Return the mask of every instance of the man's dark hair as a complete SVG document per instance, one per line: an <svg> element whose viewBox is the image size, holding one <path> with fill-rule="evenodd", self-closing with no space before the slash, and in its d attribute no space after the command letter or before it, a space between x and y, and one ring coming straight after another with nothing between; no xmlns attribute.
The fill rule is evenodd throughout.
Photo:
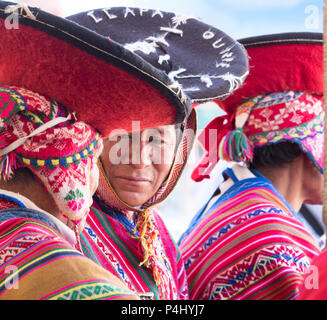
<svg viewBox="0 0 327 320"><path fill-rule="evenodd" d="M301 150L298 144L291 142L279 142L281 143L272 144L261 147L254 147L254 154L252 164L251 162L250 167L254 169L262 167L278 167L291 162L295 159L301 155Z"/></svg>
<svg viewBox="0 0 327 320"><path fill-rule="evenodd" d="M31 179L37 179L33 172L28 168L26 167L20 167L15 170L12 178L15 180L18 179L18 180L27 182L28 181ZM9 182L12 180L10 179L7 181Z"/></svg>

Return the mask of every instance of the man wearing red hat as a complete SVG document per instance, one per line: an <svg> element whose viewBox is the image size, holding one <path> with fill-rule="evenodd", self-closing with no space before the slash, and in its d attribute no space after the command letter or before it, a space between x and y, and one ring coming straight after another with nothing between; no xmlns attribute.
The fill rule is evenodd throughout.
<svg viewBox="0 0 327 320"><path fill-rule="evenodd" d="M155 125L159 118L153 118L152 129L136 129L131 133L104 141L104 150L99 164L100 172L99 184L85 229L81 236L83 250L87 256L115 274L133 291L147 293L155 299L188 299L188 290L183 261L178 247L171 237L155 207L169 196L180 178L192 146L196 129L196 118L194 110L187 119L181 118L177 125L167 121L166 126ZM228 96L241 85L248 72L248 60L243 46L219 30L195 18L158 10L135 8L103 8L75 15L68 18L84 26L95 28L96 32L107 38L122 44L127 48L167 74L184 95L190 97L193 103ZM120 155L118 163L110 156L116 153L117 142L127 147ZM136 109L133 120L140 120L141 126L145 120L151 121L150 114L142 118ZM149 102L158 110L157 100L154 96ZM137 102L131 101L132 107Z"/></svg>
<svg viewBox="0 0 327 320"><path fill-rule="evenodd" d="M140 294L133 292L111 272L86 257L82 252L80 235L93 201L92 197L98 185L99 172L96 162L103 148L102 139L108 137L112 127L128 131L136 112L142 119L143 128L181 121L190 113L190 101L175 87L168 76L122 46L73 22L26 5L0 1L0 92L0 274L0 299L49 299L53 300L136 299ZM16 15L19 26L18 30L6 28L5 20L11 15ZM157 107L153 109L153 98Z"/></svg>
<svg viewBox="0 0 327 320"><path fill-rule="evenodd" d="M40 123L36 108L45 109L44 105L32 100L30 110L15 108L33 122L24 130L17 130L3 143L4 174L9 176L15 167L15 156L11 143L17 148L16 137L21 142L19 132L29 145L29 154L23 154L19 164L33 167L55 196L59 193L61 206L58 214L75 230L75 245L86 255L99 270L111 275L123 287L118 293L98 284L94 275L94 283L73 281L71 286L61 286L56 269L56 255L50 262L43 260L24 277L28 291L27 298L61 299L132 298L143 296L159 299L188 299L188 291L183 261L179 249L172 239L160 217L152 208L167 198L179 179L190 151L196 127L195 111L191 111L191 102L228 96L241 85L248 72L248 60L243 46L222 32L194 18L153 10L134 8L104 8L82 13L63 19L35 8L0 1L0 24L4 24L7 15L16 12L20 28L13 30L0 28L0 43L7 45L5 50L0 51L0 85L6 88L14 88L24 97L39 95L48 98L48 113L54 113L51 101L61 103L72 113L71 117L89 124L98 130L104 139L104 152L101 156L99 185L90 213L92 187L87 193L75 188L75 181L89 178L85 171L96 166L90 163L85 164L81 159L94 150L93 140L76 153L63 150L62 142L55 139L62 137L62 133L44 132L40 144L30 142L30 133ZM131 143L137 135L138 158L132 151L132 163L126 163L122 153L130 155L122 146L134 148ZM72 144L79 138L83 141L90 136L79 130L76 134L67 132ZM31 279L36 279L38 284L41 276L47 280L43 290L33 290ZM45 139L51 148L62 151L57 158L42 147ZM199 56L205 47L206 56L205 65L199 64ZM29 259L30 252L18 249L17 255ZM81 170L68 171L81 161L84 165ZM14 235L10 233L5 252L11 252L10 242ZM127 37L125 41L116 38L112 31ZM115 129L119 131L117 140L110 140ZM5 265L0 265L0 277L6 273ZM18 297L17 292L4 290L5 294ZM55 174L59 166L66 175ZM137 121L137 129L133 130L133 121ZM83 268L81 276L90 274ZM187 92L196 93L191 99ZM111 25L112 21L119 23L116 27ZM33 261L39 257L37 251ZM8 261L15 259L15 253ZM48 253L47 246L42 252Z"/></svg>
<svg viewBox="0 0 327 320"><path fill-rule="evenodd" d="M250 74L245 83L236 93L220 103L228 115L212 121L200 136L200 140L208 153L193 173L193 179L199 181L210 176L210 172L219 159L234 163L223 172L224 180L209 203L197 214L187 232L182 236L181 244L189 285L191 299L293 299L297 297L300 285L312 259L320 253L314 239L301 222L297 214L303 203L321 204L323 180L323 129L324 113L323 100L323 59L321 34L282 34L244 39L240 41L246 47L250 60Z"/></svg>

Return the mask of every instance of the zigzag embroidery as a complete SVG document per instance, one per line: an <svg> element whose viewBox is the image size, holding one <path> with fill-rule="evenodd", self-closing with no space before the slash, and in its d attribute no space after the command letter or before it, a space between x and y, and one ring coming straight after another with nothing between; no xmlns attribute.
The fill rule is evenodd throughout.
<svg viewBox="0 0 327 320"><path fill-rule="evenodd" d="M128 294L123 290L118 287L114 286L114 288L108 285L103 284L99 284L93 285L88 284L88 285L81 286L77 289L73 290L71 288L67 289L63 292L49 299L54 300L85 300L90 299L96 297L100 298L109 297L113 297L122 294Z"/></svg>
<svg viewBox="0 0 327 320"><path fill-rule="evenodd" d="M7 245L4 249L0 251L0 265L1 265L7 262L12 258L15 257L30 247L34 245L34 244L43 240L49 239L49 237L45 235L37 235L33 236L29 235L15 240L11 243Z"/></svg>
<svg viewBox="0 0 327 320"><path fill-rule="evenodd" d="M248 257L227 271L223 274L219 275L212 280L209 290L209 299L228 299L266 276L280 267L288 267L297 273L304 274L306 269L310 264L308 257L301 251L284 245L283 245L275 245L269 248L266 248Z"/></svg>
<svg viewBox="0 0 327 320"><path fill-rule="evenodd" d="M88 233L92 239L107 258L108 258L111 265L116 272L128 287L132 291L136 292L136 290L133 286L131 280L129 279L117 260L111 252L107 250L105 246L98 237L92 230L89 225L85 225L85 229Z"/></svg>
<svg viewBox="0 0 327 320"><path fill-rule="evenodd" d="M253 212L248 213L238 217L227 225L223 227L216 233L211 237L192 255L184 262L185 266L185 269L188 270L192 263L199 258L202 254L204 252L215 242L229 231L230 231L241 224L254 217L256 217L260 215L260 214L271 213L283 213L283 210L269 207L270 208L265 208L256 210Z"/></svg>

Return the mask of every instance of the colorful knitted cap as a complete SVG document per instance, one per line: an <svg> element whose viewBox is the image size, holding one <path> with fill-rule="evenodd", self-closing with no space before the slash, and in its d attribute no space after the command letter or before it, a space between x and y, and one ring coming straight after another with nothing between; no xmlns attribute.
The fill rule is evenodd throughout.
<svg viewBox="0 0 327 320"><path fill-rule="evenodd" d="M239 40L246 46L250 59L250 73L245 84L233 95L219 104L226 112L225 116L214 119L199 136L199 141L207 152L192 175L193 180L198 181L210 177L210 173L220 159L231 161L239 161L248 163L252 161L254 147L259 147L270 144L285 141L290 141L298 144L302 151L306 153L316 167L323 173L323 123L324 117L323 94L323 57L322 34L310 33L298 34L293 33L264 36Z"/></svg>
<svg viewBox="0 0 327 320"><path fill-rule="evenodd" d="M96 161L102 150L102 140L97 132L91 127L83 122L74 120L74 115L67 112L66 108L51 99L25 89L14 87L1 87L0 92L0 133L0 180L7 180L11 178L17 168L27 167L36 175L43 185L52 196L62 215L77 225L87 214L92 203L93 190L97 183L98 173Z"/></svg>

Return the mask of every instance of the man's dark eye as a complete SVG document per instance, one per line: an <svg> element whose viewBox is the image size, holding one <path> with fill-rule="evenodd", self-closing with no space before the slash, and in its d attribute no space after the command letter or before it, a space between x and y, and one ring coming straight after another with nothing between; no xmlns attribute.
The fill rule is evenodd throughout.
<svg viewBox="0 0 327 320"><path fill-rule="evenodd" d="M123 139L121 140L125 139L129 140L130 138L130 136L128 135L123 135L119 138Z"/></svg>
<svg viewBox="0 0 327 320"><path fill-rule="evenodd" d="M151 143L159 144L163 144L165 142L159 137L149 137L148 141Z"/></svg>

